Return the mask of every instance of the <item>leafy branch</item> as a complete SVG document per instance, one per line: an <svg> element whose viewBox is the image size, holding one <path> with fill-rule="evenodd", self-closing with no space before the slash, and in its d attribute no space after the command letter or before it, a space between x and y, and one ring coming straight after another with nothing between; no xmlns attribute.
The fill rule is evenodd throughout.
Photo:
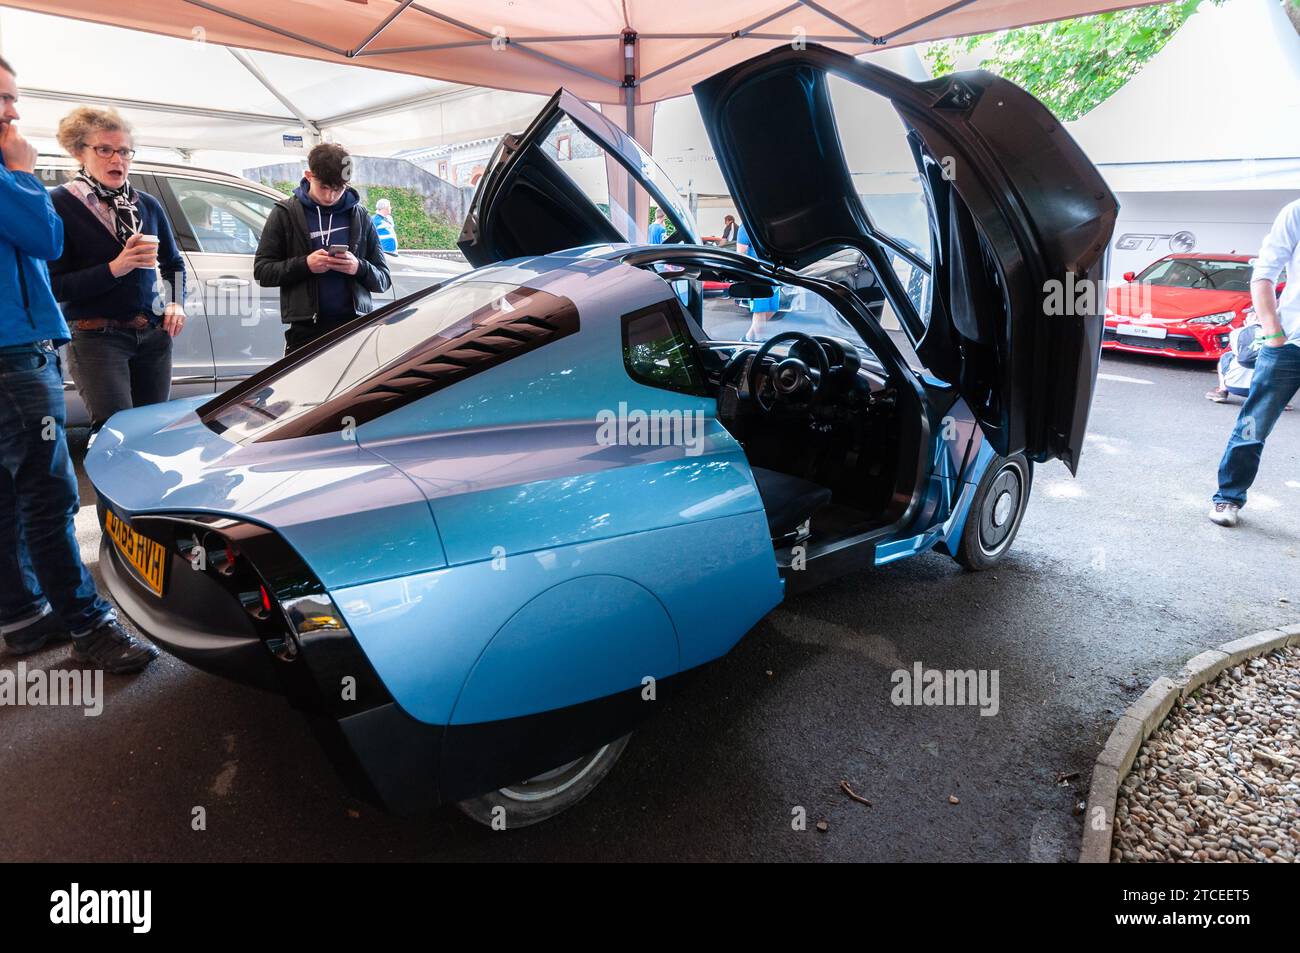
<svg viewBox="0 0 1300 953"><path fill-rule="evenodd" d="M979 65L1018 84L1040 99L1062 121L1077 119L1117 91L1162 48L1200 4L1202 0L1179 0L1170 3L1045 23L992 34L977 35L931 44L923 53L935 77L953 71L955 58L989 44L991 52ZM1224 0L1206 0L1217 5Z"/></svg>

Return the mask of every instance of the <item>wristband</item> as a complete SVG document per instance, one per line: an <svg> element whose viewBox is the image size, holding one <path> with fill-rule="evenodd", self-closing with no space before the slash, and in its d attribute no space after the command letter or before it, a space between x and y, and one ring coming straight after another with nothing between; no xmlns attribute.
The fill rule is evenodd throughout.
<svg viewBox="0 0 1300 953"><path fill-rule="evenodd" d="M1279 331L1275 333L1258 338L1259 341L1263 342L1278 338L1283 338L1286 336L1284 332Z"/></svg>

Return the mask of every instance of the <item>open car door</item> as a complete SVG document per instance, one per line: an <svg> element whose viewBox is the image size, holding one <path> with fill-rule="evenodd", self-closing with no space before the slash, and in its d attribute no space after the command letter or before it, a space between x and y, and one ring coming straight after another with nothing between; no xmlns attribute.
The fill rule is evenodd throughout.
<svg viewBox="0 0 1300 953"><path fill-rule="evenodd" d="M921 357L931 371L957 385L994 448L1003 456L1022 451L1037 461L1060 457L1072 471L1077 467L1097 372L1104 313L1106 252L1119 205L1095 167L1046 108L1017 85L986 72L959 73L920 84L828 48L783 46L703 81L693 88L718 160L754 246L762 256L791 269L804 267L840 247L857 247L872 261ZM917 304L885 262L906 251L877 228L856 189L845 156L827 81L831 75L888 98L904 123L929 207L933 245L930 264L933 293ZM772 129L780 128L780 145L772 145Z"/></svg>
<svg viewBox="0 0 1300 953"><path fill-rule="evenodd" d="M523 134L504 136L477 187L458 244L470 263L478 267L516 257L542 254L593 244L647 241L652 203L663 211L673 230L668 241L698 243L697 227L670 180L641 146L614 123L563 88L553 96Z"/></svg>

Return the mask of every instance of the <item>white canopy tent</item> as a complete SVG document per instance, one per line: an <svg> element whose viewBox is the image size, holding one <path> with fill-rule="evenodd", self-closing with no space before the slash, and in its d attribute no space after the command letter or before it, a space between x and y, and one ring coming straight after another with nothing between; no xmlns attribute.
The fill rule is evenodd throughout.
<svg viewBox="0 0 1300 953"><path fill-rule="evenodd" d="M131 30L129 41L107 47L113 65L91 77L78 76L73 27L65 20L17 45L0 32L0 41L11 54L29 47L46 62L18 64L25 85L38 91L105 97L117 86L119 105L150 111L167 104L187 107L173 125L174 138L194 142L236 137L238 118L217 112L234 110L259 127L258 143L282 135L290 115L311 135L332 123L376 136L364 124L418 100L421 107L447 106L455 84L547 95L562 85L590 101L607 105L613 119L648 147L653 103L685 94L697 80L782 42L822 42L855 54L1138 4L1124 0L719 0L707 5L666 4L658 0L570 0L563 4L527 4L505 0L277 0L273 5L261 0L4 0L2 5ZM279 60L246 57L267 79L260 91L243 76L228 87L242 92L234 99L220 80L228 68L210 55L217 44L339 65L361 65L371 69L343 74L300 64L281 73ZM150 59L144 33L184 40L189 52L169 51L170 60ZM370 70L405 74L426 79L380 78ZM306 102L314 95L325 96L325 104ZM91 88L73 88L72 81L89 82Z"/></svg>
<svg viewBox="0 0 1300 953"><path fill-rule="evenodd" d="M299 155L322 137L348 143L354 150L383 156L411 148L497 135L518 127L540 108L541 96L489 90L412 76L275 54L237 50L216 45L0 7L0 49L18 72L22 93L20 107L24 131L45 151L56 151L54 135L58 120L77 104L115 105L135 126L142 155L175 160L178 154L195 163L233 170ZM124 57L139 68L121 68Z"/></svg>

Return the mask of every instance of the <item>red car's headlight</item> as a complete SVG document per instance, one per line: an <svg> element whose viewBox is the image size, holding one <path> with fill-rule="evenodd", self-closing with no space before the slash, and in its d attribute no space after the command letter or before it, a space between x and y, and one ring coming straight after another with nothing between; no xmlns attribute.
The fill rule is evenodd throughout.
<svg viewBox="0 0 1300 953"><path fill-rule="evenodd" d="M1218 325L1230 323L1237 317L1236 312L1232 310L1189 319L1186 323L1190 325Z"/></svg>

